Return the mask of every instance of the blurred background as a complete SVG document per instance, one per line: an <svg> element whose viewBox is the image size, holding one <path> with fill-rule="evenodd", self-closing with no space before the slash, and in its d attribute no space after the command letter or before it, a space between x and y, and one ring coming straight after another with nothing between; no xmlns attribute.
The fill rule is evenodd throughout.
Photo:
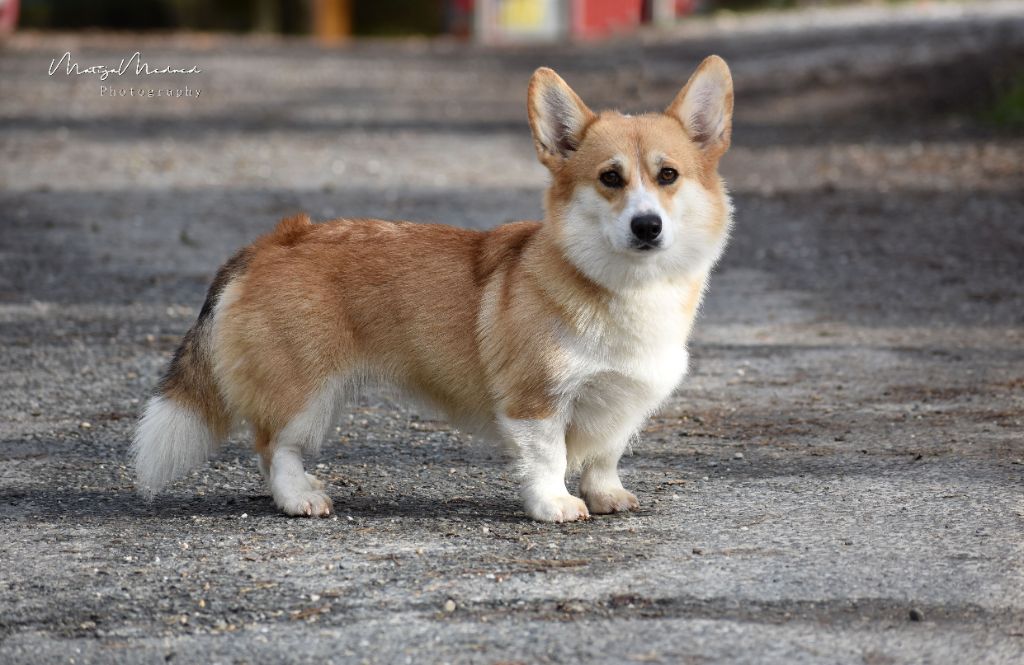
<svg viewBox="0 0 1024 665"><path fill-rule="evenodd" d="M645 23L673 21L682 16L726 8L811 4L806 0L612 0L383 0L378 2L353 0L218 0L210 3L199 0L155 0L147 3L128 0L98 0L92 3L69 0L21 0L22 26L49 29L106 28L114 29L248 31L294 34L315 34L328 39L373 35L453 35L489 41L554 39L565 36L595 38L625 32ZM15 0L2 0L11 9L19 3Z"/></svg>
<svg viewBox="0 0 1024 665"><path fill-rule="evenodd" d="M106 28L114 29L248 31L300 34L314 33L329 38L372 35L449 34L486 40L519 39L549 39L566 36L593 38L629 30L643 23L672 21L689 14L724 9L826 4L824 0L385 0L378 1L340 0L212 0L154 0L146 3L129 0L20 0L23 27L51 29ZM9 12L20 3L16 0L1 0Z"/></svg>
<svg viewBox="0 0 1024 665"><path fill-rule="evenodd" d="M21 27L55 30L79 29L228 31L291 34L313 34L330 41L354 36L449 35L491 43L564 39L596 39L629 33L646 24L668 25L688 16L767 9L802 8L824 8L864 4L894 4L900 0L877 0L873 3L852 0L323 0L91 0L0 0L8 27L20 4Z"/></svg>

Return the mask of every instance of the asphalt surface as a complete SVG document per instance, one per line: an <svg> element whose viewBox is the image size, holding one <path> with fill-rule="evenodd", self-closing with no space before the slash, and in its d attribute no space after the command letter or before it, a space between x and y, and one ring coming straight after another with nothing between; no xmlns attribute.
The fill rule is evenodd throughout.
<svg viewBox="0 0 1024 665"><path fill-rule="evenodd" d="M1 662L304 662L1021 663L1024 648L1024 134L985 123L994 84L1024 64L1024 11L1019 3L977 4L968 10L943 4L718 21L601 45L487 49L444 42L366 42L331 51L300 42L210 37L20 35L0 46L0 658ZM519 509L513 477L498 451L382 394L366 394L347 412L314 467L335 498L336 519L289 519L273 509L242 438L149 505L136 497L124 458L139 407L202 302L204 289L222 260L285 214L304 209L315 217L370 215L482 227L539 215L545 172L535 161L524 111L525 84L536 65L554 66L594 107L661 108L705 55L713 51L731 62L737 87L734 147L723 164L737 207L735 236L715 277L691 347L693 373L623 461L624 482L643 503L640 512L565 525L531 523ZM115 62L139 49L152 64L201 65L202 74L155 77L161 85L200 87L199 98L102 98L96 76L47 75L48 64L69 49L82 63ZM138 86L133 75L111 85Z"/></svg>

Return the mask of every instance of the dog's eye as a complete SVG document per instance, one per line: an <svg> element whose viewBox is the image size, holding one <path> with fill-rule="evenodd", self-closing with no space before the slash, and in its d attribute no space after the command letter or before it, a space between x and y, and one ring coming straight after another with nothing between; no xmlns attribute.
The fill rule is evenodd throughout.
<svg viewBox="0 0 1024 665"><path fill-rule="evenodd" d="M623 181L621 176L617 171L609 170L600 174L599 178L602 184L611 188L619 188L623 186Z"/></svg>
<svg viewBox="0 0 1024 665"><path fill-rule="evenodd" d="M674 183L678 177L678 173L674 168L666 167L659 170L658 179L659 184L666 185Z"/></svg>

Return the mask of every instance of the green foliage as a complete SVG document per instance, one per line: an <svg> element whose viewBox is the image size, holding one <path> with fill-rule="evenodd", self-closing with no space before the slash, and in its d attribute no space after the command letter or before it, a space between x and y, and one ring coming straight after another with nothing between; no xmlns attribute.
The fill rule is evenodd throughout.
<svg viewBox="0 0 1024 665"><path fill-rule="evenodd" d="M1008 83L997 91L993 105L987 115L989 120L998 125L1008 127L1024 127L1024 71L1010 78Z"/></svg>

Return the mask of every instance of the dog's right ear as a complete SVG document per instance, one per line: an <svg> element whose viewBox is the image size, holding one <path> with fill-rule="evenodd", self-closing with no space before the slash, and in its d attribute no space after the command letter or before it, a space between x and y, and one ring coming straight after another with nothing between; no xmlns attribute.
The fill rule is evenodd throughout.
<svg viewBox="0 0 1024 665"><path fill-rule="evenodd" d="M693 142L706 154L717 160L728 148L730 143L734 96L732 78L728 65L720 56L710 55L703 61L665 112L679 121Z"/></svg>
<svg viewBox="0 0 1024 665"><path fill-rule="evenodd" d="M551 169L569 157L578 147L584 130L595 116L574 91L550 68L539 68L532 76L528 91L528 115L539 160Z"/></svg>

